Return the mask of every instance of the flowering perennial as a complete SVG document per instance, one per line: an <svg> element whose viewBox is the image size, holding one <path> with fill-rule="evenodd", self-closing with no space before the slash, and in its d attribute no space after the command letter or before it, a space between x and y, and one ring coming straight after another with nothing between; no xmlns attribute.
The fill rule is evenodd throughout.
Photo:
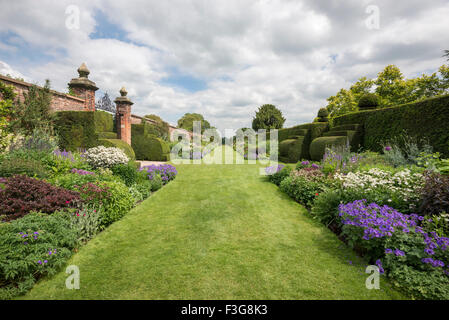
<svg viewBox="0 0 449 320"><path fill-rule="evenodd" d="M118 164L128 164L129 159L126 155L121 149L114 147L109 147L100 146L88 149L84 154L85 159L92 167L97 168L110 168Z"/></svg>
<svg viewBox="0 0 449 320"><path fill-rule="evenodd" d="M145 166L140 168L139 171L146 171L148 174L148 179L151 180L157 175L160 175L163 183L165 184L172 180L176 177L177 173L177 171L175 167L171 165L167 164L164 164L160 165L155 165Z"/></svg>

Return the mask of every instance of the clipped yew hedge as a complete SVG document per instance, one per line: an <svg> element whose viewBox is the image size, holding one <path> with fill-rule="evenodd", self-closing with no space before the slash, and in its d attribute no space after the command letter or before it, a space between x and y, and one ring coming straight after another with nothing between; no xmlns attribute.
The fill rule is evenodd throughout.
<svg viewBox="0 0 449 320"><path fill-rule="evenodd" d="M79 148L90 148L98 145L98 137L95 122L95 112L91 111L61 111L56 113L55 126L55 130L59 138L59 147L66 150L75 151Z"/></svg>
<svg viewBox="0 0 449 320"><path fill-rule="evenodd" d="M330 136L326 137L320 137L313 140L310 146L310 153L311 159L315 161L319 161L323 158L325 151L326 147L332 145L345 145L347 142L348 137L346 136Z"/></svg>
<svg viewBox="0 0 449 320"><path fill-rule="evenodd" d="M164 161L168 161L169 157L170 149L168 143L161 139L149 133L149 126L145 124L131 124L131 145L134 150L137 161L138 160Z"/></svg>
<svg viewBox="0 0 449 320"><path fill-rule="evenodd" d="M335 118L333 122L335 126L358 123L363 125L364 129L364 136L362 144L365 148L374 151L381 151L382 147L381 142L387 140L399 135L405 131L411 136L424 137L428 138L429 142L433 147L435 152L441 152L445 157L449 157L449 95L445 95L420 101L387 108L363 111L352 113Z"/></svg>
<svg viewBox="0 0 449 320"><path fill-rule="evenodd" d="M109 113L104 111L98 110L99 111L95 111L94 115L95 127L97 132L112 132L114 128L113 118L114 119L113 115Z"/></svg>

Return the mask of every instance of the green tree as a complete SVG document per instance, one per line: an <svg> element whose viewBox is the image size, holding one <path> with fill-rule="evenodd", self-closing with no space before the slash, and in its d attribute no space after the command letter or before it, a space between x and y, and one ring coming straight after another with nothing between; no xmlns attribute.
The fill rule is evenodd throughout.
<svg viewBox="0 0 449 320"><path fill-rule="evenodd" d="M210 123L206 120L204 118L201 114L195 113L186 113L183 117L178 120L178 127L193 132L193 122L196 121L200 121L201 123L201 133L205 132L203 131L210 128L211 127Z"/></svg>
<svg viewBox="0 0 449 320"><path fill-rule="evenodd" d="M149 133L154 135L166 141L170 140L169 139L169 124L161 119L159 116L152 114L148 115L143 116L156 122L154 123L156 124L149 124L150 128Z"/></svg>
<svg viewBox="0 0 449 320"><path fill-rule="evenodd" d="M380 100L380 106L396 105L404 103L409 102L409 96L411 87L404 78L403 74L397 66L393 65L388 65L384 70L379 73L377 78L375 81L376 88L375 93L379 96Z"/></svg>
<svg viewBox="0 0 449 320"><path fill-rule="evenodd" d="M284 123L286 119L283 117L282 112L273 105L269 104L265 104L260 107L259 108L254 117L252 123L252 128L257 131L259 129L278 129L282 128Z"/></svg>
<svg viewBox="0 0 449 320"><path fill-rule="evenodd" d="M329 113L329 118L333 118L347 113L357 111L357 101L354 95L351 90L341 89L336 95L331 97L327 98L328 105L326 107Z"/></svg>
<svg viewBox="0 0 449 320"><path fill-rule="evenodd" d="M8 138L11 132L8 119L11 117L13 110L13 103L15 96L12 86L8 86L1 82L0 83L0 142L0 152L3 152L8 145Z"/></svg>
<svg viewBox="0 0 449 320"><path fill-rule="evenodd" d="M53 129L54 113L50 113L50 106L52 98L52 95L50 91L50 81L46 80L46 85L42 88L35 86L30 86L28 93L24 93L24 102L18 101L15 107L11 123L12 127L15 132L24 134L26 136L32 135L33 131L36 129L52 133Z"/></svg>

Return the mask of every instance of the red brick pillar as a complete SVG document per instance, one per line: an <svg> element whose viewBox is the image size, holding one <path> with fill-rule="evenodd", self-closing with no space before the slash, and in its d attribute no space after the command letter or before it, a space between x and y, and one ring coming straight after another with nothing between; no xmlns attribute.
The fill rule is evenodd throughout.
<svg viewBox="0 0 449 320"><path fill-rule="evenodd" d="M70 81L68 85L72 92L77 96L85 100L84 109L86 111L95 111L95 91L99 89L94 82L88 79L88 76L90 72L84 62L78 69L79 78L75 78Z"/></svg>
<svg viewBox="0 0 449 320"><path fill-rule="evenodd" d="M127 91L123 86L120 91L121 96L116 98L114 101L116 104L116 111L117 133L118 138L126 142L131 145L131 105L134 105L127 96Z"/></svg>

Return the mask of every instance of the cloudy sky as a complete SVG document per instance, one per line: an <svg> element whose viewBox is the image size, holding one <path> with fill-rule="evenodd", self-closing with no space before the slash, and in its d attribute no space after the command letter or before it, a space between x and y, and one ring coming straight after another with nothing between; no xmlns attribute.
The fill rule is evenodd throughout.
<svg viewBox="0 0 449 320"><path fill-rule="evenodd" d="M90 77L100 88L97 98L105 91L115 98L121 86L125 86L134 102L133 113L140 115L155 113L174 125L185 112L198 112L221 130L251 126L251 120L258 106L269 102L281 109L287 120L285 126L311 122L319 108L326 105L326 98L352 83L362 76L373 77L388 64L397 64L407 78L433 72L445 62L441 52L449 47L449 0L328 0L260 1L232 0L102 1L0 0L0 73L20 76L33 83L43 84L46 78L51 79L53 89L66 92L68 80L77 76L76 69L84 61L91 71Z"/></svg>

